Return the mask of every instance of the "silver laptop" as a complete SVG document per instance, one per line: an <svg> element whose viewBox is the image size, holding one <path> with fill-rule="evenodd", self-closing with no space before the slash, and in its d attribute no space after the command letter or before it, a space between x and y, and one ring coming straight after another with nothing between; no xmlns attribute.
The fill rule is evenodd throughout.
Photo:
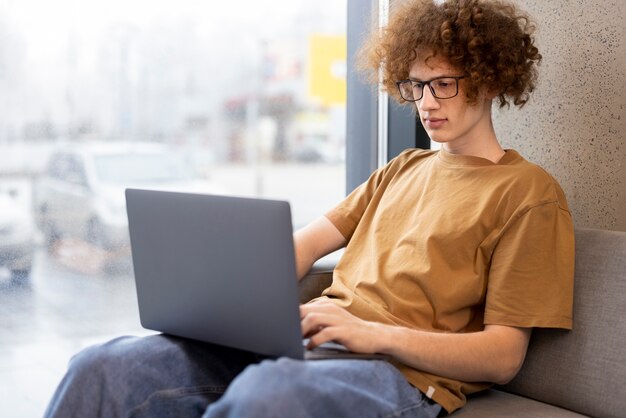
<svg viewBox="0 0 626 418"><path fill-rule="evenodd" d="M274 357L285 356L297 359L339 357L376 358L381 357L351 353L335 343L312 352L304 348L300 325L298 289L292 233L290 205L285 201L134 189L126 189L126 200L133 262L141 325L145 328L179 336L236 348Z"/></svg>

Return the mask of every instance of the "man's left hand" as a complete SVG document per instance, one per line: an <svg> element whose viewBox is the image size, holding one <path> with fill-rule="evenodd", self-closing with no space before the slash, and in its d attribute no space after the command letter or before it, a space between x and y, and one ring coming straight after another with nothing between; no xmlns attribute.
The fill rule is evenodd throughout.
<svg viewBox="0 0 626 418"><path fill-rule="evenodd" d="M301 325L303 336L310 339L308 347L310 349L318 346L323 343L332 341L343 345L349 350L356 353L376 353L378 337L380 339L381 324L365 321L353 315L344 309L329 301L317 300L300 306Z"/></svg>

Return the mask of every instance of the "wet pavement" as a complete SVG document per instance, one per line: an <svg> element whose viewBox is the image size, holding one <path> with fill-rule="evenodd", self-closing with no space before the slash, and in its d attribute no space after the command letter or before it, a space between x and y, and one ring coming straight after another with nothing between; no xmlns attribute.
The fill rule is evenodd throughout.
<svg viewBox="0 0 626 418"><path fill-rule="evenodd" d="M34 269L28 282L12 283L7 274L0 273L0 417L41 417L49 399L65 371L66 365L71 356L82 348L123 334L144 335L152 333L140 327L130 259L122 257L114 263L105 263L108 255L78 243L65 243L53 257L42 248L37 251Z"/></svg>

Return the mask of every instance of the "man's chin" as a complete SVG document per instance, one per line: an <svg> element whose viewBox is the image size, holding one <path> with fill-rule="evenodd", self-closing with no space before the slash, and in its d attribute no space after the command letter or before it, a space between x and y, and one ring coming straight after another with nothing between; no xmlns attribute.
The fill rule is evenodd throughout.
<svg viewBox="0 0 626 418"><path fill-rule="evenodd" d="M445 143L449 142L447 139L442 137L438 135L429 135L430 141L436 143L439 147L441 146Z"/></svg>

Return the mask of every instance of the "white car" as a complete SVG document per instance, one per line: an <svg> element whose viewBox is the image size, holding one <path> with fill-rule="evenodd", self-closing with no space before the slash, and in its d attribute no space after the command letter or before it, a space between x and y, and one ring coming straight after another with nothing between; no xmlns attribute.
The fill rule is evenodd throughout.
<svg viewBox="0 0 626 418"><path fill-rule="evenodd" d="M35 228L30 213L19 204L12 193L0 190L0 268L7 269L11 274L12 279L18 281L28 279L32 267L35 248Z"/></svg>
<svg viewBox="0 0 626 418"><path fill-rule="evenodd" d="M217 189L205 180L194 177L189 166L181 155L170 151L167 147L155 144L122 143L113 142L109 143L89 143L67 146L51 155L45 173L33 185L33 201L35 217L49 247L59 240L68 238L81 239L106 250L129 246L129 242L124 190L129 187L137 188L206 193L217 193Z"/></svg>

